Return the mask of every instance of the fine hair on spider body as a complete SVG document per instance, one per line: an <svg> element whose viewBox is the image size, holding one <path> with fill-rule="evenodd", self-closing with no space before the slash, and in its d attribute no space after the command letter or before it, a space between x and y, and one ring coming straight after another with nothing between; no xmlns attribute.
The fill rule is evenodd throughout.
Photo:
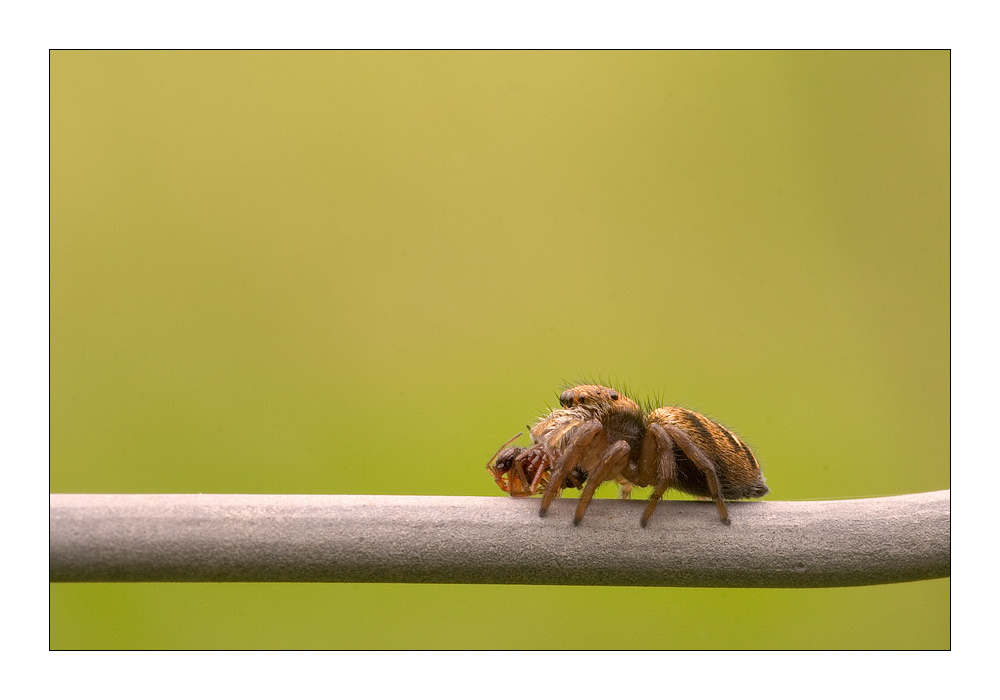
<svg viewBox="0 0 1000 700"><path fill-rule="evenodd" d="M568 388L560 394L560 407L543 416L530 430L532 445L526 448L502 446L488 467L502 489L515 496L528 496L543 492L539 515L544 516L556 496L565 487L582 488L573 523L579 525L598 485L613 480L619 484L621 497L627 498L633 487L654 487L640 522L646 527L664 493L671 488L688 494L713 499L722 523L730 524L725 501L762 497L769 492L758 464L750 448L728 428L698 413L681 407L667 406L645 410L622 391L601 385L586 384Z"/></svg>

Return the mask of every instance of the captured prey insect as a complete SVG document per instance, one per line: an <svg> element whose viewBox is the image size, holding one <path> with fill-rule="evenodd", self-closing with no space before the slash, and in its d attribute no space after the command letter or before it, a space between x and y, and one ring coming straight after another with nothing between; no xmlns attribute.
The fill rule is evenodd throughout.
<svg viewBox="0 0 1000 700"><path fill-rule="evenodd" d="M526 448L508 445L524 433L518 433L501 446L491 459L487 467L499 487L513 497L531 496L547 487L550 481L552 460L544 448L537 445ZM582 488L587 475L577 467L566 478L560 490L567 487Z"/></svg>
<svg viewBox="0 0 1000 700"><path fill-rule="evenodd" d="M668 406L644 410L637 402L616 389L597 385L578 385L560 393L560 407L543 416L530 430L532 444L527 447L510 446L516 436L503 445L487 466L500 488L514 496L529 496L543 492L539 515L544 516L553 500L566 487L582 488L573 523L580 523L597 487L608 480L618 482L621 496L626 499L633 487L654 487L640 522L646 527L664 493L670 488L696 496L713 499L723 524L730 524L725 500L757 498L769 493L755 456L744 442L724 426L692 410Z"/></svg>

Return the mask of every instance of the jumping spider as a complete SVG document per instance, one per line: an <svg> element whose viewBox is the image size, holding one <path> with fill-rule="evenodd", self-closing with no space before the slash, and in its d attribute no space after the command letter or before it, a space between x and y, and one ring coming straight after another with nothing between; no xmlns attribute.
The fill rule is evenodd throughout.
<svg viewBox="0 0 1000 700"><path fill-rule="evenodd" d="M566 487L583 488L573 522L580 523L598 485L614 480L620 485L620 496L627 499L632 487L655 487L641 518L642 527L647 525L665 491L670 487L692 495L713 499L723 524L730 524L725 501L761 497L769 492L754 455L742 440L725 427L696 412L678 407L661 407L646 411L621 391L598 385L579 385L561 392L559 407L540 419L530 430L533 445L518 448L505 443L490 462L489 470L502 489L514 496L528 496L543 491L540 513L544 517L553 499Z"/></svg>

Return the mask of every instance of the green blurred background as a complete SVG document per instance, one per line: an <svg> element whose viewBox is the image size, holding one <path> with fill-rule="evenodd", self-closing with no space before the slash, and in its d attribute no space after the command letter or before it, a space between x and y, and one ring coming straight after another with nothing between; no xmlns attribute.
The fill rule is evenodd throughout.
<svg viewBox="0 0 1000 700"><path fill-rule="evenodd" d="M949 488L949 52L55 52L51 54L51 491L501 495L483 466L498 446L555 401L564 383L596 378L626 383L637 394L695 408L733 427L756 449L775 500L832 499L909 493ZM827 591L334 584L51 584L51 645L58 648L948 648L950 581L937 581Z"/></svg>

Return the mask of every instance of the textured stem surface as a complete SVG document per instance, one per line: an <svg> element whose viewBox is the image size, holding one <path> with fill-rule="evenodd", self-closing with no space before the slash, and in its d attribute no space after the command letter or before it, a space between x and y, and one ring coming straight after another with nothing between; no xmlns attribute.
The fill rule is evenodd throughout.
<svg viewBox="0 0 1000 700"><path fill-rule="evenodd" d="M950 491L891 497L836 501L728 503L732 525L721 525L713 502L663 501L645 529L639 525L644 501L593 500L580 526L572 525L576 499L556 499L545 519L538 516L539 500L497 497L368 496L358 495L172 495L54 494L50 496L50 580L54 582L172 581L403 582L734 587L820 587L880 584L950 576Z"/></svg>

